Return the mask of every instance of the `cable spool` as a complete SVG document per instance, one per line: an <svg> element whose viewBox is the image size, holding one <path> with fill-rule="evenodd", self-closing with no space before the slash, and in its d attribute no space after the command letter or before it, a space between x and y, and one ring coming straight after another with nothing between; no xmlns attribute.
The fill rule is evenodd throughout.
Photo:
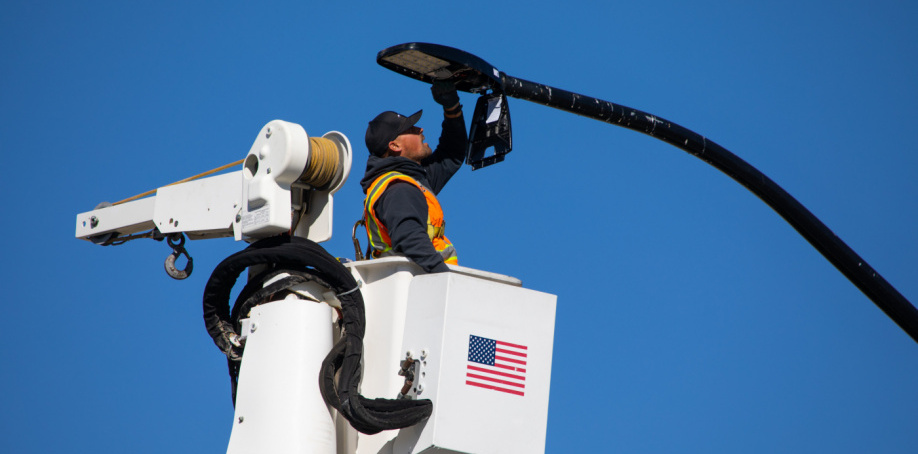
<svg viewBox="0 0 918 454"><path fill-rule="evenodd" d="M337 146L333 141L325 138L310 137L310 156L306 167L297 180L299 182L304 183L316 188L324 188L330 184L337 173L340 163L340 159Z"/></svg>
<svg viewBox="0 0 918 454"><path fill-rule="evenodd" d="M351 165L351 146L346 136L336 131L330 131L320 137L309 137L301 125L280 120L273 120L262 128L245 158L242 173L242 206L234 225L239 227L237 238L258 239L284 233L302 236L316 242L327 241L331 236L331 218L332 196L346 181Z"/></svg>

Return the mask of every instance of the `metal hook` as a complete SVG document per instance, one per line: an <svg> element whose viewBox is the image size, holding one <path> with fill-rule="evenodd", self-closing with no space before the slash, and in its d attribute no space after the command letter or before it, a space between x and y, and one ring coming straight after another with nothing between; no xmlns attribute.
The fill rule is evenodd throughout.
<svg viewBox="0 0 918 454"><path fill-rule="evenodd" d="M361 251L360 243L356 236L357 228L362 225L366 228L365 220L361 218L354 225L352 229L352 240L354 245L355 251L355 257L357 261L361 261L365 258Z"/></svg>
<svg viewBox="0 0 918 454"><path fill-rule="evenodd" d="M164 265L166 271L169 276L177 280L183 280L190 276L193 270L193 259L183 247L185 240L184 234L179 233L167 236L167 243L172 247L173 251L166 259ZM180 270L175 267L175 262L179 255L184 255L187 259L187 263L184 270Z"/></svg>

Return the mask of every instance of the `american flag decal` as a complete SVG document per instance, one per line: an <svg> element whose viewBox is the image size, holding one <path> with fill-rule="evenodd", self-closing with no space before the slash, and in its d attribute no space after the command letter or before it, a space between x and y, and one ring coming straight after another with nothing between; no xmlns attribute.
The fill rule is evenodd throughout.
<svg viewBox="0 0 918 454"><path fill-rule="evenodd" d="M470 335L469 339L466 384L474 386L521 396L524 396L528 350L526 346Z"/></svg>

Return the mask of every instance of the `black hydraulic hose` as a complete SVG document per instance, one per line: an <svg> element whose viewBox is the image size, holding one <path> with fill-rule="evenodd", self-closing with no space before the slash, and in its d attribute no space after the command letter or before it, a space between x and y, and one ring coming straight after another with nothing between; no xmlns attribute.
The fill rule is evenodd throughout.
<svg viewBox="0 0 918 454"><path fill-rule="evenodd" d="M918 343L918 310L900 293L807 209L778 185L751 165L721 146L690 130L664 119L648 113L613 103L513 77L502 73L503 91L507 96L515 97L631 129L654 137L686 151L720 170L747 188L771 207L780 215L911 337Z"/></svg>
<svg viewBox="0 0 918 454"><path fill-rule="evenodd" d="M232 322L260 299L268 296L297 281L312 280L334 291L341 305L340 314L345 333L322 363L319 380L319 387L324 400L346 418L355 429L366 434L412 426L428 418L432 413L432 402L428 399L409 400L380 398L368 399L360 395L361 362L366 321L363 298L356 281L347 268L315 242L300 237L278 236L260 240L223 260L214 270L206 285L203 300L203 316L207 330L221 350L228 355L234 403L236 379L239 369L239 359L231 357L232 348L226 344L227 335L236 333ZM280 282L258 291L259 284L247 285L238 296L244 306L229 311L229 297L235 281L245 269L255 265L268 265L274 270L289 271L292 276L289 282ZM267 273L258 276L265 279Z"/></svg>

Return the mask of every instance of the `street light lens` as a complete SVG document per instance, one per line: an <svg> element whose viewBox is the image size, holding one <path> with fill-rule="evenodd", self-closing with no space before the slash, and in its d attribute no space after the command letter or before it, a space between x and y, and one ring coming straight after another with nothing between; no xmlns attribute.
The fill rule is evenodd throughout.
<svg viewBox="0 0 918 454"><path fill-rule="evenodd" d="M450 80L458 90L474 93L483 93L489 91L502 91L501 73L497 69L478 57L455 48L427 43L406 43L384 49L377 54L377 63L400 74L428 83L438 80Z"/></svg>
<svg viewBox="0 0 918 454"><path fill-rule="evenodd" d="M387 56L381 59L385 61L397 66L406 68L415 72L429 76L435 79L444 79L449 78L453 73L446 68L451 64L449 62L416 50L406 50L393 55Z"/></svg>

